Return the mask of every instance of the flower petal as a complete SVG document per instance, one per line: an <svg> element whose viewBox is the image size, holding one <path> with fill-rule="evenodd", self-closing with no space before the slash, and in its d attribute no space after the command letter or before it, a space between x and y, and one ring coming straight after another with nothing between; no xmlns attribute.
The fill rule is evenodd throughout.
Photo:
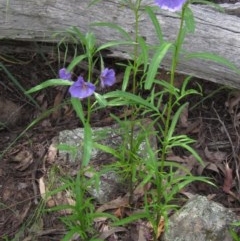
<svg viewBox="0 0 240 241"><path fill-rule="evenodd" d="M115 71L112 69L105 68L101 73L100 79L101 81L101 86L103 87L107 86L111 86L116 82Z"/></svg>
<svg viewBox="0 0 240 241"><path fill-rule="evenodd" d="M161 8L165 10L168 10L173 12L181 10L182 6L184 5L187 0L155 0L155 3Z"/></svg>
<svg viewBox="0 0 240 241"><path fill-rule="evenodd" d="M94 84L88 82L84 82L84 79L80 76L75 83L73 83L69 89L69 91L72 97L78 98L82 99L90 96L94 93L95 89L96 88Z"/></svg>
<svg viewBox="0 0 240 241"><path fill-rule="evenodd" d="M65 68L63 68L59 70L59 77L64 80L71 80L71 73L66 70L68 69Z"/></svg>

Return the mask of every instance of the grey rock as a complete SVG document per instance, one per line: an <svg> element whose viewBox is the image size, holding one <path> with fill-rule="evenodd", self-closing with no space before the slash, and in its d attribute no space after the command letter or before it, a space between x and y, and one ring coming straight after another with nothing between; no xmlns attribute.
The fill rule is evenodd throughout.
<svg viewBox="0 0 240 241"><path fill-rule="evenodd" d="M123 193L126 186L123 182L122 178L114 171L112 170L108 171L101 175L99 182L98 188L91 186L88 191L93 197L97 199L99 203L103 204L119 196L119 193ZM60 150L59 154L61 158L66 159L66 155L69 163L77 163L81 162L82 158L82 150L84 138L84 128L78 128L73 130L65 130L59 133L59 144L65 145L65 150ZM124 142L124 136L129 134L129 123L126 123L126 126L112 125L113 126L104 127L92 128L92 137L95 142L105 145L115 150L119 148ZM100 149L93 148L92 151L90 165L93 168L98 168L105 163L109 163L109 160L111 160L111 155L104 153ZM153 149L156 150L157 143L156 140L153 127L149 124L148 120L144 120L137 122L136 127L134 131L134 138L136 138L140 135L144 135L142 127L146 128L150 128L152 134L149 139L150 144ZM148 156L147 151L148 146L145 140L141 136L142 140L138 149L137 154L143 158Z"/></svg>
<svg viewBox="0 0 240 241"><path fill-rule="evenodd" d="M91 186L92 187L88 188L88 191L91 195L93 197L101 204L104 204L114 199L119 196L120 193L124 192L124 187L123 182L119 175L115 172L113 171L109 171L101 175L98 185L99 185L99 188L98 188Z"/></svg>
<svg viewBox="0 0 240 241"><path fill-rule="evenodd" d="M76 128L78 129L60 131L59 136L59 144L66 146L66 150L62 150L60 149L59 153L62 157L66 154L70 154L69 158L68 156L70 162L81 162L83 157L82 152L84 137L84 129L82 128ZM96 128L92 128L92 139L97 142L101 143L103 145L108 145L112 148L116 148L120 145L121 141L121 137L119 131L120 130L115 127L111 126L112 127L100 128L102 127ZM99 149L93 148L92 151L91 156L91 160L96 159L101 155L101 151Z"/></svg>
<svg viewBox="0 0 240 241"><path fill-rule="evenodd" d="M212 201L208 201L206 197L198 195L188 201L186 205L184 206L170 218L168 228L163 237L163 241L232 241L231 237L228 230L231 223L237 221L237 216L233 212L228 209L217 203Z"/></svg>

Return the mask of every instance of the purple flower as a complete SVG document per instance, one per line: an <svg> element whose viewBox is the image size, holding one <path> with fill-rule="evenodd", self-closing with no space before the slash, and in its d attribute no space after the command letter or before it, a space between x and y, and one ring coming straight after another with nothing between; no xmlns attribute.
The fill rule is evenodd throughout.
<svg viewBox="0 0 240 241"><path fill-rule="evenodd" d="M59 77L64 80L71 80L71 73L66 70L68 69L65 68L63 68L59 70Z"/></svg>
<svg viewBox="0 0 240 241"><path fill-rule="evenodd" d="M161 8L165 10L168 10L173 12L181 10L182 7L187 0L155 0L155 3Z"/></svg>
<svg viewBox="0 0 240 241"><path fill-rule="evenodd" d="M100 79L101 81L101 85L104 89L105 86L111 86L116 82L115 71L112 69L105 68L101 73Z"/></svg>
<svg viewBox="0 0 240 241"><path fill-rule="evenodd" d="M80 76L79 76L76 82L75 82L70 86L69 91L72 97L78 98L82 99L87 97L93 94L96 88L94 84L87 82L85 82L83 78Z"/></svg>

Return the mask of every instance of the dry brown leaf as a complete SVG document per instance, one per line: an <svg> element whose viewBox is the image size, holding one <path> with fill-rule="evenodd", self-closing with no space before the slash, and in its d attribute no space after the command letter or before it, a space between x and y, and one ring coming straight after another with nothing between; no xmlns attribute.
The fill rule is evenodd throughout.
<svg viewBox="0 0 240 241"><path fill-rule="evenodd" d="M67 105L65 105L61 108L63 108L63 114L65 118L70 119L68 118L73 118L74 116L74 111L72 107L72 106L65 104Z"/></svg>
<svg viewBox="0 0 240 241"><path fill-rule="evenodd" d="M188 103L181 113L180 118L180 127L182 127L187 128L189 126L188 117L188 111L189 103Z"/></svg>
<svg viewBox="0 0 240 241"><path fill-rule="evenodd" d="M45 199L46 195L45 197L46 191L46 187L42 176L39 180L39 188L40 194L43 200L45 200Z"/></svg>
<svg viewBox="0 0 240 241"><path fill-rule="evenodd" d="M146 183L148 184L143 185L140 183L136 188L134 191L133 196L133 202L136 203L140 198L144 196L145 192L149 190L151 186L151 183ZM128 195L127 193L126 195Z"/></svg>
<svg viewBox="0 0 240 241"><path fill-rule="evenodd" d="M38 96L37 97L36 99L40 105L41 104L44 102L45 94L42 94Z"/></svg>
<svg viewBox="0 0 240 241"><path fill-rule="evenodd" d="M195 134L200 132L202 123L202 119L201 118L197 119L197 120L193 122L189 122L188 127L187 125L186 129L182 130L181 133L182 134L188 135L189 134Z"/></svg>
<svg viewBox="0 0 240 241"><path fill-rule="evenodd" d="M189 199L193 198L193 196L194 198L196 194L191 193L186 191L183 190L185 189L181 190L180 189L179 193L185 196Z"/></svg>
<svg viewBox="0 0 240 241"><path fill-rule="evenodd" d="M139 221L134 222L134 225L130 225L128 228L128 232L130 233L130 238L129 236L128 240L135 241L145 241L152 240L152 234L153 230L151 224L150 226L150 222L144 221L141 219L137 220Z"/></svg>
<svg viewBox="0 0 240 241"><path fill-rule="evenodd" d="M187 161L185 156L181 157L173 154L171 154L167 156L167 160L170 161L174 161L180 163L186 163Z"/></svg>
<svg viewBox="0 0 240 241"><path fill-rule="evenodd" d="M164 218L162 215L158 225L158 232L157 237L159 238L164 231L165 221L164 222Z"/></svg>
<svg viewBox="0 0 240 241"><path fill-rule="evenodd" d="M56 206L56 203L53 198L49 198L46 203L46 205L48 208L52 208Z"/></svg>
<svg viewBox="0 0 240 241"><path fill-rule="evenodd" d="M216 196L216 194L209 194L208 196L207 194L207 199L210 201L214 199Z"/></svg>
<svg viewBox="0 0 240 241"><path fill-rule="evenodd" d="M15 155L12 159L12 161L18 163L18 165L16 167L17 170L22 171L26 170L32 163L33 161L33 156L31 152L27 150L24 150L19 152L18 151L17 155Z"/></svg>
<svg viewBox="0 0 240 241"><path fill-rule="evenodd" d="M167 157L167 160L176 162L181 163L181 166L187 169L185 170L190 172L193 168L194 166L199 165L199 164L196 159L193 155L187 156L182 156L182 157L171 154ZM184 170L180 169L178 169L178 174L185 174L186 172Z"/></svg>
<svg viewBox="0 0 240 241"><path fill-rule="evenodd" d="M139 225L138 233L138 237L137 241L147 241L146 236L145 238L146 234L145 236L146 232L146 227L143 225Z"/></svg>
<svg viewBox="0 0 240 241"><path fill-rule="evenodd" d="M219 170L216 164L212 163L208 163L208 165L204 168L212 171L213 171L217 173L219 173Z"/></svg>
<svg viewBox="0 0 240 241"><path fill-rule="evenodd" d="M204 162L204 167L203 165L199 165L197 171L197 173L198 175L202 175L204 170L206 169L209 170L213 171L217 173L219 173L219 169L217 165L213 163L209 162Z"/></svg>
<svg viewBox="0 0 240 241"><path fill-rule="evenodd" d="M50 208L57 206L64 205L70 205L74 206L76 203L76 201L71 197L71 193L68 191L62 191L48 198L46 202L47 207ZM67 209L62 209L57 212L62 215L67 215L72 214L72 211L74 211L70 208L65 208Z"/></svg>
<svg viewBox="0 0 240 241"><path fill-rule="evenodd" d="M55 162L55 159L57 156L58 149L56 148L58 140L57 142L57 138L53 138L52 140L52 144L49 146L46 158L46 162L50 163L51 164Z"/></svg>
<svg viewBox="0 0 240 241"><path fill-rule="evenodd" d="M48 108L48 102L47 102L45 94L42 94L37 97L37 102L38 102L40 106L42 111L46 111ZM39 113L38 109L36 114L38 115Z"/></svg>
<svg viewBox="0 0 240 241"><path fill-rule="evenodd" d="M118 198L113 200L109 202L104 204L97 209L97 212L102 212L106 210L116 209L120 207L127 207L129 203L128 204L129 198L126 196L122 197L118 197Z"/></svg>
<svg viewBox="0 0 240 241"><path fill-rule="evenodd" d="M52 125L49 119L46 119L41 122L41 126L46 128L47 127L52 127Z"/></svg>
<svg viewBox="0 0 240 241"><path fill-rule="evenodd" d="M232 174L233 172L231 168L229 167L228 163L226 163L225 168L224 178L223 191L227 193L230 193L231 188L233 184L233 178Z"/></svg>
<svg viewBox="0 0 240 241"><path fill-rule="evenodd" d="M234 91L236 92L232 92L231 95L225 103L225 105L228 109L228 111L231 115L232 114L234 113L234 109L238 104L239 106L240 98L240 91Z"/></svg>
<svg viewBox="0 0 240 241"><path fill-rule="evenodd" d="M227 156L227 153L226 152L216 151L209 151L207 145L205 149L204 148L204 153L207 159L211 162L216 163L220 163L220 162L225 160Z"/></svg>
<svg viewBox="0 0 240 241"><path fill-rule="evenodd" d="M165 223L164 217L162 215L158 224L157 237L159 238L164 231ZM151 223L149 221L147 225L147 226L153 230L153 227Z"/></svg>
<svg viewBox="0 0 240 241"><path fill-rule="evenodd" d="M17 104L13 102L12 101L0 96L0 118L1 128L5 126L9 126L10 127L18 124L18 121L22 119L25 116L23 108L21 107Z"/></svg>
<svg viewBox="0 0 240 241"><path fill-rule="evenodd" d="M100 240L104 240L106 239L113 234L119 232L126 232L127 230L126 228L122 227L116 227L112 228L110 230L106 230L102 232L102 234L98 237Z"/></svg>
<svg viewBox="0 0 240 241"><path fill-rule="evenodd" d="M61 113L61 109L57 107L61 104L64 97L64 93L63 91L59 91L56 96L54 100L54 104L53 106L57 109L52 113L51 117L54 121L58 119L60 117Z"/></svg>
<svg viewBox="0 0 240 241"><path fill-rule="evenodd" d="M120 207L117 209L116 210L114 213L114 214L116 217L121 219L122 217L123 219L124 213L124 207Z"/></svg>

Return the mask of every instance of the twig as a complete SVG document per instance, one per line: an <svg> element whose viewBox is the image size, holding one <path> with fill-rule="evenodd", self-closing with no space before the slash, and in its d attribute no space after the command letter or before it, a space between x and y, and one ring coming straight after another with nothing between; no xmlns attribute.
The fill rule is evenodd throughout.
<svg viewBox="0 0 240 241"><path fill-rule="evenodd" d="M236 167L236 175L238 180L238 184L240 183L239 180L239 175L237 170L238 168L238 161L239 161L237 156L236 151L231 138L229 133L224 123L221 119L219 115L213 105L212 106L212 107L214 111L215 112L218 119L218 120L222 126L224 130L231 145L233 159L234 159Z"/></svg>

